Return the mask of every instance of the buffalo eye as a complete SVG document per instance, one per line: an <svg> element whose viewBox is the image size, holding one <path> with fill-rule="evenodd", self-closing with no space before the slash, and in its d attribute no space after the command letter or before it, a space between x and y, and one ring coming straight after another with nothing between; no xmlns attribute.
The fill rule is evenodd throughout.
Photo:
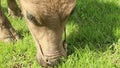
<svg viewBox="0 0 120 68"><path fill-rule="evenodd" d="M27 19L32 22L32 23L36 25L40 25L34 16L28 12L26 12Z"/></svg>

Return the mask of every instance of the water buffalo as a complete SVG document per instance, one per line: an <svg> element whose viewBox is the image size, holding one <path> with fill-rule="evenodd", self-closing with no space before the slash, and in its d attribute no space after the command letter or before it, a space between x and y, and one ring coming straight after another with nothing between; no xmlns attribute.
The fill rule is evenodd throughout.
<svg viewBox="0 0 120 68"><path fill-rule="evenodd" d="M59 59L67 54L66 48L65 41L62 40L62 35L64 31L65 27L66 21L74 7L76 2L76 0L19 0L21 11L22 9L22 13L27 23L27 25L36 43L37 53L37 59L38 61L42 66L47 68L49 66L54 66ZM6 17L5 16L1 9L1 5L0 8L0 39L4 40L5 41L9 39L17 40L18 38L18 37L14 29L10 24L10 23ZM10 12L9 14L17 16L18 15L19 17L19 10L16 9L19 7L17 7L15 0L8 0L8 9ZM15 9L18 11L13 10ZM14 6L15 4L16 6Z"/></svg>

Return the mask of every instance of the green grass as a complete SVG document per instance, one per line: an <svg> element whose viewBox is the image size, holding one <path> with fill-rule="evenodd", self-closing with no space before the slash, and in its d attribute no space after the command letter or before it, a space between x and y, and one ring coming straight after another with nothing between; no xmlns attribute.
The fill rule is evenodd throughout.
<svg viewBox="0 0 120 68"><path fill-rule="evenodd" d="M68 20L67 27L67 33L68 53L68 57L64 59L64 62L63 62L56 67L59 68L120 68L120 0L77 0L77 4L75 8L74 12ZM38 63L37 64L35 53L36 55L36 50L34 42L26 26L24 19L14 19L11 17L9 17L9 19L16 30L22 37L20 40L15 43L9 42L11 43L6 43L0 42L0 68L18 68L17 66L21 66L20 68L41 68ZM6 15L7 15L6 0L3 0L2 3L3 9Z"/></svg>

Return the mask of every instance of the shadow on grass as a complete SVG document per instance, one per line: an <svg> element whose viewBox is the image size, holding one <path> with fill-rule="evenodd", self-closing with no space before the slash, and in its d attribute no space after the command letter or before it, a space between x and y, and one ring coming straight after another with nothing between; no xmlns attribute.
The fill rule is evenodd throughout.
<svg viewBox="0 0 120 68"><path fill-rule="evenodd" d="M72 14L68 21L71 22L66 25L68 26L72 24L72 25L76 25L79 27L77 28L72 30L72 32L68 29L67 29L69 34L69 31L70 33L67 38L68 48L68 54L70 54L74 53L75 50L74 47L80 49L80 48L84 49L86 45L92 50L98 50L102 52L106 51L110 45L116 42L117 42L117 41L119 37L120 33L118 32L120 27L120 7L113 2L101 2L97 0L78 0L77 5L76 5L74 13Z"/></svg>

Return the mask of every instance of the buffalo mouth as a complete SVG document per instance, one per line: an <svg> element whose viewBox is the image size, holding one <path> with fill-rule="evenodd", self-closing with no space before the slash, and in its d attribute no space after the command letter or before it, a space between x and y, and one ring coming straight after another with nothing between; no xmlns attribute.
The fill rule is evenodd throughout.
<svg viewBox="0 0 120 68"><path fill-rule="evenodd" d="M60 56L58 56L53 58L53 56L49 57L45 56L43 58L37 57L37 60L40 65L44 68L49 68L49 67L53 68L58 64L62 62L62 57L65 57L62 55Z"/></svg>
<svg viewBox="0 0 120 68"><path fill-rule="evenodd" d="M61 47L60 49L62 50L53 51L55 52L50 52L46 54L44 52L42 49L40 44L38 44L39 49L38 47L39 50L37 50L37 55L36 55L38 63L44 68L54 68L54 66L55 66L61 62L62 62L62 58L67 56L67 50L64 50L67 48L63 47L66 45L63 45L62 49ZM64 44L64 42L62 43Z"/></svg>

